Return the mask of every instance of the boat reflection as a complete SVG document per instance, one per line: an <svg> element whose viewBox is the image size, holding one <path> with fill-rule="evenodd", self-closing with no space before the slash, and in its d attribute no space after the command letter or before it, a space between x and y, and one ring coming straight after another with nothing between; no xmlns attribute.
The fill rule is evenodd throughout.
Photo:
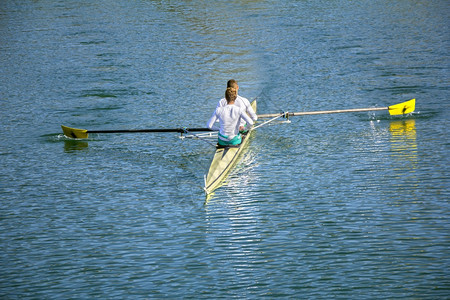
<svg viewBox="0 0 450 300"><path fill-rule="evenodd" d="M64 151L67 152L72 152L82 150L86 150L87 147L88 149L88 142L84 141L74 140L65 140L64 143Z"/></svg>
<svg viewBox="0 0 450 300"><path fill-rule="evenodd" d="M253 181L255 176L252 171L255 166L255 155L252 151L248 150L244 154L243 152L241 159L230 173L226 179L219 185L217 189L223 187L227 187L227 196L230 197L228 200L233 199L232 195L242 195L246 193L249 184ZM214 198L217 190L212 193L207 195L206 196L205 204L207 204Z"/></svg>
<svg viewBox="0 0 450 300"><path fill-rule="evenodd" d="M213 254L215 260L224 262L232 260L234 265L233 270L233 277L242 282L248 280L248 270L254 266L254 262L265 262L267 259L267 254L261 245L264 235L258 228L261 228L265 218L260 209L261 207L256 203L261 200L256 198L252 190L252 184L257 178L257 173L255 170L255 155L250 151L248 151L227 178L221 189L215 191L215 197L212 197L208 205L204 205L205 211L205 238L208 244L209 251Z"/></svg>

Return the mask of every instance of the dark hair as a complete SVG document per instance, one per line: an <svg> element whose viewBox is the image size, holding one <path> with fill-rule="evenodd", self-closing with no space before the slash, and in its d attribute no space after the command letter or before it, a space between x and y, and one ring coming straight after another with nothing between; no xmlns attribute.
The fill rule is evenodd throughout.
<svg viewBox="0 0 450 300"><path fill-rule="evenodd" d="M238 85L236 80L234 79L230 79L227 83L227 88L231 87L236 88L237 84Z"/></svg>

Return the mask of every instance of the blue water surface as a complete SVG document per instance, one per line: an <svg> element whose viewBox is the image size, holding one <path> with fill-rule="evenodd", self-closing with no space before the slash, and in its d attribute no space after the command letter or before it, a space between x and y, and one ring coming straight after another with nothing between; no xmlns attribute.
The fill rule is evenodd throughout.
<svg viewBox="0 0 450 300"><path fill-rule="evenodd" d="M450 293L449 121L449 6L447 1L152 1L3 1L0 5L0 222L0 299L187 299L259 299L263 298L310 299L446 299ZM385 111L293 117L290 123L278 123L257 129L244 156L225 182L206 203L202 186L215 147L199 139L180 139L177 133L133 134L91 134L87 141L64 138L60 125L90 129L115 129L204 127L231 77L239 81L241 96L258 100L258 113L326 110L390 106L416 97L416 112L407 116L391 116Z"/></svg>

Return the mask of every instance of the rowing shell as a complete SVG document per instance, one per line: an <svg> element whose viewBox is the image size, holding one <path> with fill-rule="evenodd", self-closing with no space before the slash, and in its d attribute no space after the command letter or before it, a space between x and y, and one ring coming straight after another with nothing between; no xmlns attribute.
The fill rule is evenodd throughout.
<svg viewBox="0 0 450 300"><path fill-rule="evenodd" d="M236 146L229 146L221 148L217 148L215 152L214 156L211 162L208 173L205 176L205 185L204 189L207 195L211 194L214 190L221 186L221 185L228 175L233 167L234 167L239 160L240 156L248 144L253 131L254 130L250 129L247 134L242 134L242 141L240 145ZM256 99L251 104L256 114L257 106Z"/></svg>

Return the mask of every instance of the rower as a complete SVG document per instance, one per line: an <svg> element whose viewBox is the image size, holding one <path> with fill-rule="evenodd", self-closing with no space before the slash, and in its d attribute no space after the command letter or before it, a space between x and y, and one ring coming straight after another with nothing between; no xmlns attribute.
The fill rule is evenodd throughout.
<svg viewBox="0 0 450 300"><path fill-rule="evenodd" d="M238 145L242 142L242 138L239 129L242 120L243 121L253 126L253 121L247 114L244 108L237 106L235 102L237 97L237 89L230 87L225 91L225 98L228 104L224 106L218 106L208 122L206 126L210 129L219 131L218 136L218 145L223 146ZM220 128L218 128L213 124L219 119Z"/></svg>
<svg viewBox="0 0 450 300"><path fill-rule="evenodd" d="M234 104L244 109L254 122L258 118L250 103L248 99L238 95L239 87L238 82L234 79L230 79L227 83L227 88L234 88L236 89L237 97ZM227 102L226 98L222 98L218 103L217 107L226 106ZM243 120L241 120L239 131L240 129L241 133L244 129L249 130L247 129L246 128L246 122Z"/></svg>

